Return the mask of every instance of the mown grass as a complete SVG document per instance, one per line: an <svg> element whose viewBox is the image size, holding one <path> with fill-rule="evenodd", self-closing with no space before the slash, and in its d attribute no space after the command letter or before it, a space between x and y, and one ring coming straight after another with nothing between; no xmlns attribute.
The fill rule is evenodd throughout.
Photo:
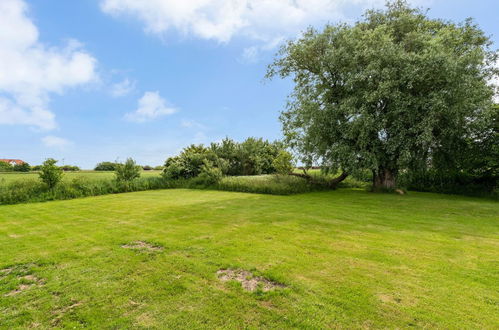
<svg viewBox="0 0 499 330"><path fill-rule="evenodd" d="M4 328L48 327L131 328L418 328L492 329L499 327L499 267L499 204L492 201L461 197L419 193L400 196L345 189L288 196L278 196L212 191L175 189L141 192L44 203L0 206L0 269L12 271L0 271L0 325ZM224 283L218 280L215 272L226 267L248 270L287 286L272 292L245 292L237 282ZM164 249L151 252L125 249L120 246L135 241L146 241ZM23 291L9 296L22 282L29 287Z"/></svg>

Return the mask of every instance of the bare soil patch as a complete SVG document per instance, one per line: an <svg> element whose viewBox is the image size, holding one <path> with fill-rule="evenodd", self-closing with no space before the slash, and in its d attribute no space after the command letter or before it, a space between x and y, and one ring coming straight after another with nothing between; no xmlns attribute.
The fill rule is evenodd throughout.
<svg viewBox="0 0 499 330"><path fill-rule="evenodd" d="M284 288L285 285L275 282L261 276L255 276L252 272L244 270L238 269L222 269L217 272L218 278L223 282L234 280L241 283L242 287L246 290L252 292L257 291L255 290L260 289L265 292L272 291L278 288Z"/></svg>
<svg viewBox="0 0 499 330"><path fill-rule="evenodd" d="M67 313L71 313L74 309L82 304L81 302L75 301L71 304L71 305L60 308L54 311L53 313L55 316L51 323L55 327L62 319Z"/></svg>
<svg viewBox="0 0 499 330"><path fill-rule="evenodd" d="M123 245L120 247L127 249L142 251L162 251L164 248L161 246L144 241L135 241Z"/></svg>
<svg viewBox="0 0 499 330"><path fill-rule="evenodd" d="M12 290L5 294L5 296L13 296L22 293L22 292L34 287L44 285L44 280L35 275L31 273L32 264L21 264L6 268L0 270L0 276L17 282L18 283L15 289Z"/></svg>

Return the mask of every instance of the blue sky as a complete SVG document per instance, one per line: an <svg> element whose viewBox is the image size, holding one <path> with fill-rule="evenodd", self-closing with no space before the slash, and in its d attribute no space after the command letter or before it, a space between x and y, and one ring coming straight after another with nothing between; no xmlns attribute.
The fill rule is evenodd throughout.
<svg viewBox="0 0 499 330"><path fill-rule="evenodd" d="M327 21L356 21L365 8L381 7L384 1L370 0L155 0L142 1L125 0L0 0L0 142L0 158L19 158L37 165L49 156L90 169L98 162L106 160L123 160L131 155L141 164L158 165L188 144L216 141L226 136L239 140L252 136L276 139L281 137L278 116L292 87L291 81L264 81L265 70L282 40L293 37L309 25L321 26ZM489 34L497 45L499 41L499 2L495 0L413 0L413 4L431 8L430 15L456 21L471 17Z"/></svg>

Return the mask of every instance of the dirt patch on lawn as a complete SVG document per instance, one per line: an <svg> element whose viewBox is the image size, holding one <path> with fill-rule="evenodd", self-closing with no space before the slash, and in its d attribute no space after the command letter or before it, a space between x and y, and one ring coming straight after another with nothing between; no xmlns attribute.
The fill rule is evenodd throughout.
<svg viewBox="0 0 499 330"><path fill-rule="evenodd" d="M386 294L378 294L378 298L384 303L396 303L398 304L402 302L401 298L392 295Z"/></svg>
<svg viewBox="0 0 499 330"><path fill-rule="evenodd" d="M4 296L14 296L34 287L44 285L44 280L33 274L31 269L33 266L33 264L21 264L1 269L0 270L0 277L6 279L7 282L15 281L17 284L14 289L4 294Z"/></svg>
<svg viewBox="0 0 499 330"><path fill-rule="evenodd" d="M51 322L52 326L54 326L58 325L65 315L72 312L73 310L82 304L82 303L77 301L73 301L71 305L60 308L52 312L55 316L52 320Z"/></svg>
<svg viewBox="0 0 499 330"><path fill-rule="evenodd" d="M260 289L265 292L272 291L279 288L284 288L285 285L270 280L261 276L255 276L252 272L244 270L238 269L222 269L216 272L218 277L222 282L230 281L234 280L241 283L242 287L246 290L252 292L257 291L255 290Z"/></svg>
<svg viewBox="0 0 499 330"><path fill-rule="evenodd" d="M144 241L135 241L123 245L120 247L127 249L135 250L140 251L154 251L152 252L162 251L164 248L162 246Z"/></svg>

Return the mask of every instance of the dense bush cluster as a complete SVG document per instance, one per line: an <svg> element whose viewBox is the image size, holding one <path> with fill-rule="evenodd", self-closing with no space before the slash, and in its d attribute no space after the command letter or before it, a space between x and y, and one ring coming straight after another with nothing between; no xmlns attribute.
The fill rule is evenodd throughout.
<svg viewBox="0 0 499 330"><path fill-rule="evenodd" d="M31 166L27 163L17 164L13 165L9 163L4 162L0 162L0 172L28 172L31 170Z"/></svg>
<svg viewBox="0 0 499 330"><path fill-rule="evenodd" d="M163 171L163 176L168 179L177 179L182 178L187 179L196 177L203 173L202 177L210 176L212 179L222 175L232 176L241 175L252 175L271 174L277 172L275 161L279 154L285 152L284 145L280 142L270 142L266 140L254 138L249 138L240 143L228 138L227 138L218 143L213 143L207 147L200 145L192 145L183 149L180 155L166 159ZM288 157L290 163L292 157Z"/></svg>
<svg viewBox="0 0 499 330"><path fill-rule="evenodd" d="M117 163L115 162L110 162L106 161L97 164L94 169L96 171L115 171L116 169Z"/></svg>

